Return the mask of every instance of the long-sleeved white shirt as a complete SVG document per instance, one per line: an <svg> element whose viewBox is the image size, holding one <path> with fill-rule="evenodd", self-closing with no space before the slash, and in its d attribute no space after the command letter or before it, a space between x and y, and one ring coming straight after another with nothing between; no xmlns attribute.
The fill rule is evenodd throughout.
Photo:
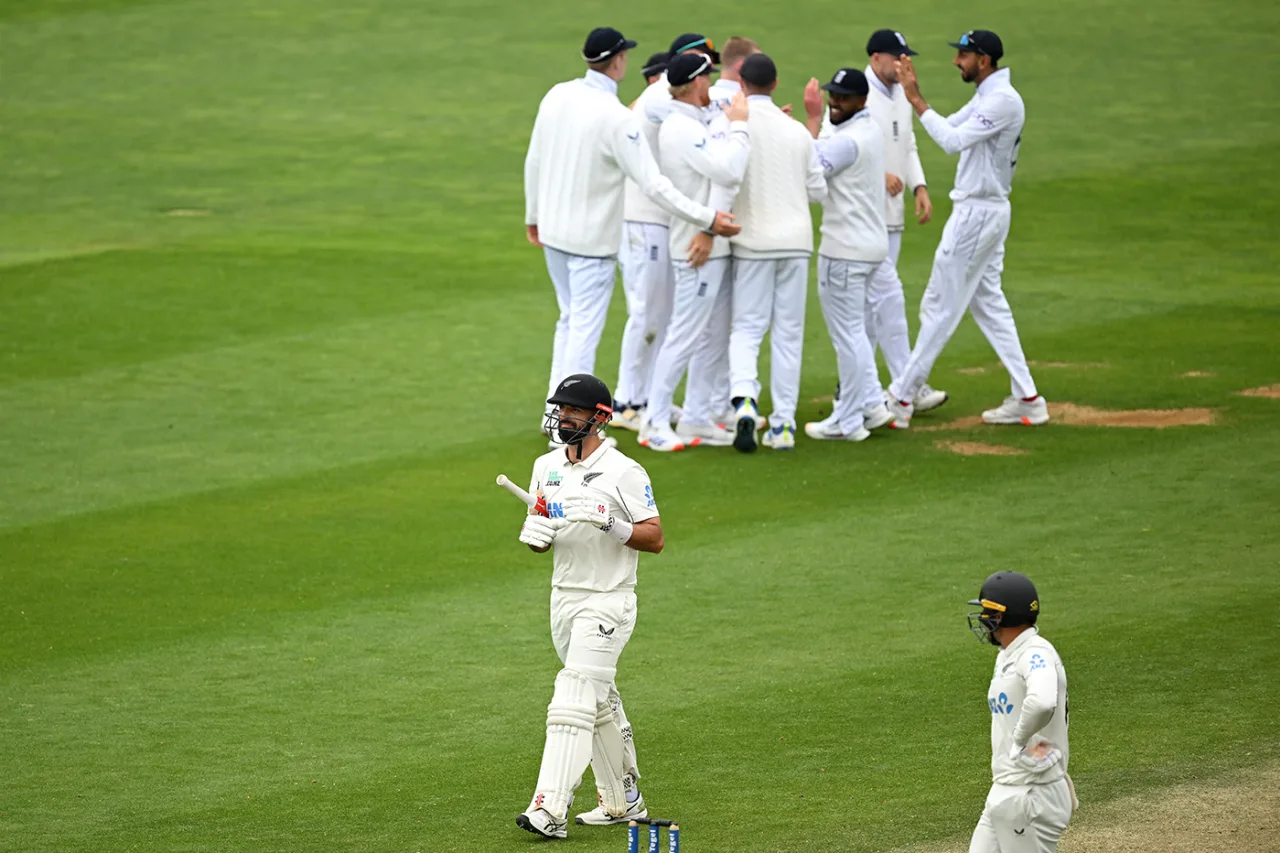
<svg viewBox="0 0 1280 853"><path fill-rule="evenodd" d="M835 128L832 136L813 142L826 177L828 192L823 208L819 254L832 259L878 263L888 256L888 234L885 223L884 145L881 130L865 108Z"/></svg>
<svg viewBox="0 0 1280 853"><path fill-rule="evenodd" d="M695 201L705 203L710 202L714 186L721 187L730 194L735 193L745 174L750 150L748 122L729 122L722 116L709 118L705 110L680 101L673 101L670 112L661 125L659 140L659 158L661 169L677 189ZM671 258L684 258L690 242L701 229L677 218L671 218L669 244ZM725 238L715 237L710 258L727 257L730 253L729 242ZM728 125L721 133L712 129L717 125Z"/></svg>
<svg viewBox="0 0 1280 853"><path fill-rule="evenodd" d="M615 257L623 218L624 177L630 177L668 213L709 229L714 222L716 212L681 195L660 172L636 115L618 100L615 80L590 70L585 77L559 84L550 90L539 107L525 163L526 225L538 225L541 243L569 254L591 257Z"/></svg>
<svg viewBox="0 0 1280 853"><path fill-rule="evenodd" d="M914 128L914 111L900 86L896 84L886 86L869 65L864 72L870 86L866 108L882 131L884 143L884 171L898 176L904 183L904 191L894 196L886 195L885 219L887 228L892 231L904 230L905 224L905 200L926 183L925 174L920 160Z"/></svg>
<svg viewBox="0 0 1280 853"><path fill-rule="evenodd" d="M1032 627L1021 634L998 654L988 694L988 702L991 715L992 774L994 783L1010 785L1039 784L1057 781L1067 774L1069 757L1067 680L1064 666L1055 648ZM1012 755L1014 750L1041 739L1062 751L1062 760L1043 771L1031 770L1021 765Z"/></svg>
<svg viewBox="0 0 1280 853"><path fill-rule="evenodd" d="M781 111L768 95L749 95L751 150L746 174L734 205L734 213L743 230L730 241L733 257L747 259L777 259L809 256L813 249L812 218L808 203L824 201L827 193L826 180L807 128Z"/></svg>
<svg viewBox="0 0 1280 853"><path fill-rule="evenodd" d="M664 71L658 79L642 92L631 108L639 120L642 131L656 160L659 154L658 143L660 125L668 112L672 101L667 75ZM670 213L648 197L635 181L628 179L625 186L624 217L625 221L666 226L670 219Z"/></svg>
<svg viewBox="0 0 1280 853"><path fill-rule="evenodd" d="M973 201L1006 202L1010 194L1025 118L1023 99L1011 85L1009 69L999 69L984 80L971 100L959 111L945 118L930 108L920 118L923 127L940 147L949 154L961 153L954 186L950 196L954 202Z"/></svg>

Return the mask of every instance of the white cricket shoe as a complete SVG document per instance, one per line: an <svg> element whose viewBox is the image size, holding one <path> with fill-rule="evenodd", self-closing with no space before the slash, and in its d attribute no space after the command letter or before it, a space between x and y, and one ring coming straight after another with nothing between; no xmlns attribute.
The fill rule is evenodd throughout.
<svg viewBox="0 0 1280 853"><path fill-rule="evenodd" d="M686 444L668 425L654 425L647 421L640 432L639 443L649 449L660 452L676 452L684 450L686 446L695 446Z"/></svg>
<svg viewBox="0 0 1280 853"><path fill-rule="evenodd" d="M913 398L913 409L915 413L926 412L937 408L946 403L950 396L944 391L935 389L926 383L921 386Z"/></svg>
<svg viewBox="0 0 1280 853"><path fill-rule="evenodd" d="M889 410L887 405L882 404L870 408L863 411L864 422L863 427L867 430L873 430L892 425L895 419L894 415Z"/></svg>
<svg viewBox="0 0 1280 853"><path fill-rule="evenodd" d="M675 434L689 446L727 447L733 445L735 437L734 432L722 426L716 425L707 425L687 424L681 420L675 428Z"/></svg>
<svg viewBox="0 0 1280 853"><path fill-rule="evenodd" d="M776 450L793 450L795 446L795 432L794 427L787 424L764 431L761 441L763 446Z"/></svg>
<svg viewBox="0 0 1280 853"><path fill-rule="evenodd" d="M719 425L732 430L737 420L737 409L731 405L728 409L714 417L714 422ZM758 429L762 429L767 428L768 422L766 417L757 413L757 419Z"/></svg>
<svg viewBox="0 0 1280 853"><path fill-rule="evenodd" d="M810 422L805 424L805 433L809 438L817 440L841 440L857 442L863 441L870 437L871 433L864 427L859 427L854 433L846 435L841 430L839 422L832 417L820 422Z"/></svg>
<svg viewBox="0 0 1280 853"><path fill-rule="evenodd" d="M754 452L757 447L757 432L760 428L760 417L754 400L746 397L736 409L734 414L735 434L733 445L738 451L747 453Z"/></svg>
<svg viewBox="0 0 1280 853"><path fill-rule="evenodd" d="M556 818L544 809L532 807L516 818L516 822L519 827L535 834L548 838L557 838L562 839L567 837L567 821Z"/></svg>
<svg viewBox="0 0 1280 853"><path fill-rule="evenodd" d="M608 424L609 428L617 428L639 433L644 420L643 409L628 407L620 411L615 411Z"/></svg>
<svg viewBox="0 0 1280 853"><path fill-rule="evenodd" d="M983 411L983 423L1002 425L1022 425L1033 426L1046 424L1050 419L1045 398L1038 396L1029 402L1010 396L996 409Z"/></svg>
<svg viewBox="0 0 1280 853"><path fill-rule="evenodd" d="M632 820L640 820L648 817L647 807L641 794L635 802L628 804L628 809L623 815L615 817L609 814L601 805L590 811L577 815L574 821L580 825L602 826L628 823Z"/></svg>
<svg viewBox="0 0 1280 853"><path fill-rule="evenodd" d="M890 399L886 404L887 409L894 418L890 426L894 429L905 429L909 428L914 409L913 404L906 402Z"/></svg>

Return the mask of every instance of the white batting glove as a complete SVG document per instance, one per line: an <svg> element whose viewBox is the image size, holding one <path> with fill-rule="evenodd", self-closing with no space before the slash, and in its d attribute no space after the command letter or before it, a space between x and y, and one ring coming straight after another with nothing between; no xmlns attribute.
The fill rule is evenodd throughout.
<svg viewBox="0 0 1280 853"><path fill-rule="evenodd" d="M568 501L564 505L564 517L567 522L582 522L589 523L598 528L604 528L609 522L610 517L607 507L601 502L588 498L581 498Z"/></svg>
<svg viewBox="0 0 1280 853"><path fill-rule="evenodd" d="M536 548L549 548L553 543L556 535L566 522L559 519L550 519L540 515L527 515L523 524L519 538L521 542Z"/></svg>
<svg viewBox="0 0 1280 853"><path fill-rule="evenodd" d="M1061 761L1063 756L1062 751L1047 741L1042 740L1029 743L1026 747L1018 748L1015 744L1011 750L1010 757L1023 768L1031 772L1040 773L1049 769Z"/></svg>

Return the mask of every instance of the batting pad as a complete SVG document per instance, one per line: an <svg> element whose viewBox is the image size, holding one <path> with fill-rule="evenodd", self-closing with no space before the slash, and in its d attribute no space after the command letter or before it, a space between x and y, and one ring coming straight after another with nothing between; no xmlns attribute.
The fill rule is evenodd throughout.
<svg viewBox="0 0 1280 853"><path fill-rule="evenodd" d="M591 766L595 777L601 804L605 811L617 818L627 811L626 792L624 779L625 765L624 738L617 714L612 703L606 700L598 705L592 739Z"/></svg>
<svg viewBox="0 0 1280 853"><path fill-rule="evenodd" d="M559 820L565 819L572 794L591 760L592 750L592 735L596 721L596 707L595 688L590 680L574 670L564 669L557 675L553 697L548 707L546 741L536 792L543 797L541 807Z"/></svg>

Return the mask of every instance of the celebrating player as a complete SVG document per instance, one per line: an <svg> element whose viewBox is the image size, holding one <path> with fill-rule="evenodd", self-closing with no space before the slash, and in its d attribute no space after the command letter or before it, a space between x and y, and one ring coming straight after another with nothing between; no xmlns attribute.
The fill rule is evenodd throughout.
<svg viewBox="0 0 1280 853"><path fill-rule="evenodd" d="M967 603L982 609L969 615L970 628L980 640L1000 647L987 697L992 720L991 733L993 783L969 846L969 853L1053 853L1078 803L1068 772L1069 747L1068 743L1069 707L1065 669L1055 647L1038 633L1039 598L1031 580L1018 572L1002 571L987 577L977 599Z"/></svg>
<svg viewBox="0 0 1280 853"><path fill-rule="evenodd" d="M974 29L952 44L958 51L953 61L965 82L974 83L978 91L964 108L944 119L922 97L910 56L900 56L899 82L928 134L949 154L961 153L951 198L955 202L937 250L925 299L932 304L922 312L922 325L907 365L890 386L890 408L899 426L911 418L914 398L967 309L997 353L1011 377L1012 393L998 408L983 412L984 423L1038 425L1050 420L1046 401L1039 395L1027 365L1009 304L1001 288L1005 242L1010 224L1009 200L1025 117L1024 101L1011 84L1009 70L997 67L1004 53L1000 38L993 32Z"/></svg>
<svg viewBox="0 0 1280 853"><path fill-rule="evenodd" d="M579 824L597 825L622 823L648 815L637 785L639 774L632 734L614 681L618 660L634 628L637 611L635 589L639 552L660 553L665 542L648 475L642 466L617 451L615 440L602 438L598 430L610 420L612 395L604 382L586 373L566 377L548 400L547 430L561 445L535 461L529 491L541 500L525 519L519 539L539 554L554 548L551 605L552 640L562 664L547 711L546 739L536 792L527 810L516 818L518 826L545 837L566 838L568 807L589 763L598 786L598 807L577 817Z"/></svg>
<svg viewBox="0 0 1280 853"><path fill-rule="evenodd" d="M881 132L866 108L870 84L861 70L849 68L839 70L824 88L828 93L834 135L814 142L829 188L824 202L818 268L818 290L822 310L836 354L841 392L831 417L822 422L805 424L806 434L813 439L863 441L870 435L869 430L888 425L894 420L886 407L875 366L874 353L866 331L867 290L870 279L889 252L885 215L884 145Z"/></svg>
<svg viewBox="0 0 1280 853"><path fill-rule="evenodd" d="M743 452L755 451L761 420L756 402L761 388L758 377L759 348L767 331L771 336L770 388L774 407L762 444L784 451L795 447L795 413L798 402L809 259L813 249L812 221L809 204L826 198L826 182L809 134L771 100L777 85L777 69L772 59L760 52L745 59L740 74L750 107L751 150L747 172L734 206L744 230L731 244L733 259L733 305L729 355L736 428L734 447Z"/></svg>
<svg viewBox="0 0 1280 853"><path fill-rule="evenodd" d="M660 173L637 117L617 99L617 86L626 73L628 52L637 45L614 28L597 28L588 35L582 54L589 67L584 77L555 85L540 103L525 163L526 225L528 241L544 249L560 312L554 338L550 385L553 391L565 375L591 372L613 289L616 256L623 218L624 176L630 178L669 215L676 216L725 236L738 233L731 216L694 203L677 192Z"/></svg>

